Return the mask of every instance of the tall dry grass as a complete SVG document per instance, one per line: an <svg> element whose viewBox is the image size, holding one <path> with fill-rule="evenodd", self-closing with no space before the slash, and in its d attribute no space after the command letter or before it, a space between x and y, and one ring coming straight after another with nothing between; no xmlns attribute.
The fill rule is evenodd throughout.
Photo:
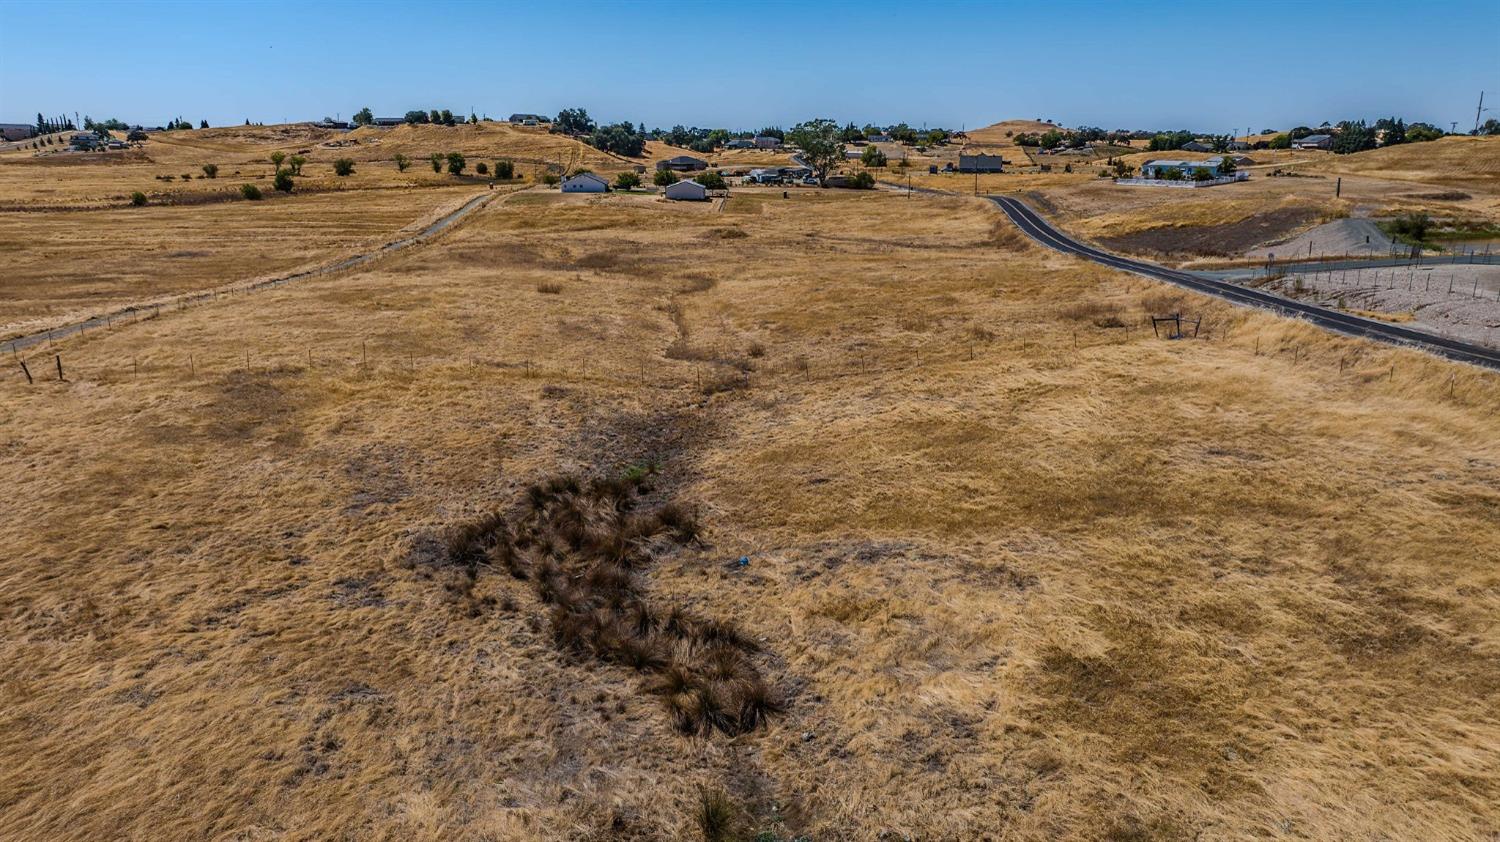
<svg viewBox="0 0 1500 842"><path fill-rule="evenodd" d="M500 204L435 243L356 272L170 315L62 347L68 382L0 380L0 475L10 486L0 583L4 827L15 838L694 838L709 828L821 838L1490 838L1500 822L1496 641L1500 392L1495 375L1231 307L1038 250L997 233L995 209L973 200L743 192L731 223L747 236L723 240L724 215L623 198ZM556 594L598 573L600 590L736 625L786 709L749 733L685 735L633 665L561 648L536 580L483 569L452 592L442 536L461 524L528 524L502 509L554 474L622 476L641 464L660 468L637 513L677 500L696 508L701 543L660 542L627 579L572 557L551 579ZM760 350L742 388L705 395L701 385L722 363L668 355L685 325L696 347ZM1166 306L1205 319L1197 340L1156 340L1144 319Z"/></svg>

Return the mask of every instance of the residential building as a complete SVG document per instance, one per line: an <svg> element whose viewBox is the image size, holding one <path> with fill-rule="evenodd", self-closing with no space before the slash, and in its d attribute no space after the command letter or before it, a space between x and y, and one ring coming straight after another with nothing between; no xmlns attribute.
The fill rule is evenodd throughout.
<svg viewBox="0 0 1500 842"><path fill-rule="evenodd" d="M677 201L706 201L708 197L708 192L705 186L695 181L689 180L682 180L667 186L664 191L666 199Z"/></svg>
<svg viewBox="0 0 1500 842"><path fill-rule="evenodd" d="M958 171L964 173L998 173L1003 171L1003 156L997 151L976 150L960 150Z"/></svg>
<svg viewBox="0 0 1500 842"><path fill-rule="evenodd" d="M1180 147L1182 151L1199 152L1210 152L1214 151L1212 146L1195 140L1187 143Z"/></svg>
<svg viewBox="0 0 1500 842"><path fill-rule="evenodd" d="M1141 178L1152 179L1162 178L1170 171L1174 171L1180 174L1184 179L1191 179L1196 171L1200 169L1206 169L1213 173L1221 159L1211 159L1202 161L1164 160L1152 160L1142 164L1140 172Z"/></svg>
<svg viewBox="0 0 1500 842"><path fill-rule="evenodd" d="M1331 135L1327 134L1315 134L1291 141L1292 148L1297 149L1331 149L1333 139Z"/></svg>
<svg viewBox="0 0 1500 842"><path fill-rule="evenodd" d="M392 127L399 126L405 123L405 117L374 117L371 124L376 127Z"/></svg>
<svg viewBox="0 0 1500 842"><path fill-rule="evenodd" d="M725 145L725 149L747 149L754 148L755 144L753 140L744 138L739 138L728 141Z"/></svg>
<svg viewBox="0 0 1500 842"><path fill-rule="evenodd" d="M774 149L778 148L783 144L780 139L773 136L756 136L753 140L754 148L763 149Z"/></svg>
<svg viewBox="0 0 1500 842"><path fill-rule="evenodd" d="M0 136L3 140L12 142L30 139L37 135L36 125L22 124L2 123L0 127Z"/></svg>
<svg viewBox="0 0 1500 842"><path fill-rule="evenodd" d="M706 170L708 165L706 161L690 156L682 155L656 162L656 170L670 170L684 172Z"/></svg>
<svg viewBox="0 0 1500 842"><path fill-rule="evenodd" d="M893 141L890 135L883 133L878 133L867 136L866 141L873 143L888 143Z"/></svg>
<svg viewBox="0 0 1500 842"><path fill-rule="evenodd" d="M547 118L540 115L521 113L516 113L509 116L508 122L515 124L530 125L536 125L547 120Z"/></svg>
<svg viewBox="0 0 1500 842"><path fill-rule="evenodd" d="M69 144L73 149L83 151L91 151L97 148L101 142L100 136L92 132L82 132L72 134L69 139Z"/></svg>
<svg viewBox="0 0 1500 842"><path fill-rule="evenodd" d="M592 172L578 174L561 182L561 191L565 193L603 193L609 191L609 182L604 178Z"/></svg>

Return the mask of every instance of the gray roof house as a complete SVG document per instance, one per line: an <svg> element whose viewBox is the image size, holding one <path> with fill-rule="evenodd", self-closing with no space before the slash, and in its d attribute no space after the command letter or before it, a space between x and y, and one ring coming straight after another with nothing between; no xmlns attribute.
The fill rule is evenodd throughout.
<svg viewBox="0 0 1500 842"><path fill-rule="evenodd" d="M708 165L706 161L690 156L682 155L656 162L656 169L660 170L689 171L697 171L706 170Z"/></svg>
<svg viewBox="0 0 1500 842"><path fill-rule="evenodd" d="M561 183L561 192L566 193L603 193L609 191L609 182L604 178L592 172L576 174Z"/></svg>
<svg viewBox="0 0 1500 842"><path fill-rule="evenodd" d="M401 125L405 123L405 117L373 117L371 125L378 127L392 127Z"/></svg>
<svg viewBox="0 0 1500 842"><path fill-rule="evenodd" d="M964 173L998 173L1003 171L1003 157L998 151L988 152L981 150L960 150L958 171Z"/></svg>
<svg viewBox="0 0 1500 842"><path fill-rule="evenodd" d="M781 146L783 141L773 136L757 136L752 140L755 147L761 149L773 149Z"/></svg>
<svg viewBox="0 0 1500 842"><path fill-rule="evenodd" d="M1195 140L1182 145L1180 149L1184 151L1199 152L1210 152L1214 151L1212 146Z"/></svg>
<svg viewBox="0 0 1500 842"><path fill-rule="evenodd" d="M1292 147L1298 149L1327 149L1331 148L1332 142L1332 136L1328 134L1314 134L1292 141Z"/></svg>

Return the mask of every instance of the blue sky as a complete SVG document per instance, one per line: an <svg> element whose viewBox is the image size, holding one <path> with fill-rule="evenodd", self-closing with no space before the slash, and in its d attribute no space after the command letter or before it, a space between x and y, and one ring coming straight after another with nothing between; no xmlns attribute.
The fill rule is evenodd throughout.
<svg viewBox="0 0 1500 842"><path fill-rule="evenodd" d="M853 3L746 0L739 2L326 2L93 2L0 0L0 122L31 122L37 113L78 113L156 125L177 116L213 124L347 117L364 105L383 115L433 107L495 115L583 106L597 119L751 129L824 115L843 121L976 127L1002 119L1040 117L1110 128L1183 128L1217 132L1390 115L1468 128L1480 89L1490 91L1500 115L1500 2L1247 2L1232 4L1029 0L1018 4L873 0Z"/></svg>

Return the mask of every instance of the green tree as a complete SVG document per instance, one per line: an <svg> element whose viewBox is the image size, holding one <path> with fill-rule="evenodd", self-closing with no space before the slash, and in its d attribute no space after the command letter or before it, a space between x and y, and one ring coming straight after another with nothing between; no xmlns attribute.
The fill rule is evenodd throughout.
<svg viewBox="0 0 1500 842"><path fill-rule="evenodd" d="M1493 118L1489 118L1474 132L1478 135L1489 136L1500 135L1500 120Z"/></svg>
<svg viewBox="0 0 1500 842"><path fill-rule="evenodd" d="M495 162L494 172L497 179L510 180L514 178L514 163L508 160L503 160Z"/></svg>
<svg viewBox="0 0 1500 842"><path fill-rule="evenodd" d="M850 177L848 183L851 188L858 189L873 189L876 183L872 174L867 171L861 170Z"/></svg>
<svg viewBox="0 0 1500 842"><path fill-rule="evenodd" d="M367 126L373 124L373 115L370 108L366 107L355 113L352 119L353 124L357 126Z"/></svg>
<svg viewBox="0 0 1500 842"><path fill-rule="evenodd" d="M638 134L634 126L628 122L598 126L589 136L589 144L596 148L620 155L631 157L640 156L644 150L645 140L644 135Z"/></svg>
<svg viewBox="0 0 1500 842"><path fill-rule="evenodd" d="M276 171L280 171L282 164L286 159L286 153L279 151L274 151L269 157Z"/></svg>
<svg viewBox="0 0 1500 842"><path fill-rule="evenodd" d="M653 182L656 186L665 187L675 183L679 180L678 175L673 171L669 169L658 169L653 178Z"/></svg>
<svg viewBox="0 0 1500 842"><path fill-rule="evenodd" d="M300 176L302 173L302 167L306 162L306 158L300 155L292 155L287 161L289 173L295 176Z"/></svg>
<svg viewBox="0 0 1500 842"><path fill-rule="evenodd" d="M434 122L440 122L446 126L454 126L456 123L455 117L449 109L442 109L439 113L439 120L435 120Z"/></svg>
<svg viewBox="0 0 1500 842"><path fill-rule="evenodd" d="M1441 129L1426 123L1417 122L1411 124L1407 127L1405 135L1407 142L1426 142L1443 137L1445 133Z"/></svg>
<svg viewBox="0 0 1500 842"><path fill-rule="evenodd" d="M435 152L430 155L429 160L434 173L441 173L445 158L444 154Z"/></svg>
<svg viewBox="0 0 1500 842"><path fill-rule="evenodd" d="M290 174L283 170L278 170L273 180L273 187L280 192L289 193L293 190L294 184Z"/></svg>
<svg viewBox="0 0 1500 842"><path fill-rule="evenodd" d="M1332 151L1337 154L1350 154L1376 148L1376 137L1374 129L1367 126L1364 121L1342 121L1339 125L1339 129L1332 143Z"/></svg>
<svg viewBox="0 0 1500 842"><path fill-rule="evenodd" d="M440 125L444 122L440 111L436 109L431 109L428 113L428 122L435 125Z"/></svg>
<svg viewBox="0 0 1500 842"><path fill-rule="evenodd" d="M1218 175L1231 175L1236 171L1237 167L1231 155L1226 154L1222 158L1216 168Z"/></svg>
<svg viewBox="0 0 1500 842"><path fill-rule="evenodd" d="M1273 149L1291 149L1292 137L1286 133L1280 133L1273 137L1268 143L1268 148Z"/></svg>
<svg viewBox="0 0 1500 842"><path fill-rule="evenodd" d="M696 176L694 180L708 189L713 190L722 190L727 189L727 185L721 174L716 171L708 170Z"/></svg>
<svg viewBox="0 0 1500 842"><path fill-rule="evenodd" d="M240 191L243 198L247 200L256 201L261 200L262 194L256 185L246 183L241 185Z"/></svg>
<svg viewBox="0 0 1500 842"><path fill-rule="evenodd" d="M338 158L333 163L333 167L335 174L342 177L352 175L355 170L355 160L348 158Z"/></svg>
<svg viewBox="0 0 1500 842"><path fill-rule="evenodd" d="M1132 175L1134 168L1122 159L1115 159L1112 163L1114 177L1123 179L1128 178Z"/></svg>
<svg viewBox="0 0 1500 842"><path fill-rule="evenodd" d="M865 167L876 168L882 168L886 166L888 162L887 156L877 147L873 145L866 146L861 155L861 162Z"/></svg>
<svg viewBox="0 0 1500 842"><path fill-rule="evenodd" d="M449 152L446 157L448 172L456 176L461 175L466 165L465 157L460 152Z"/></svg>
<svg viewBox="0 0 1500 842"><path fill-rule="evenodd" d="M615 188L623 190L628 190L636 188L641 185L641 178L637 173L630 171L618 173L615 182Z"/></svg>
<svg viewBox="0 0 1500 842"><path fill-rule="evenodd" d="M399 172L404 172L407 170L411 163L410 159L403 154L398 153L394 156L394 160Z"/></svg>
<svg viewBox="0 0 1500 842"><path fill-rule="evenodd" d="M428 116L427 112L419 110L411 110L406 112L403 119L405 123L414 125L417 124L424 124L429 122Z"/></svg>
<svg viewBox="0 0 1500 842"><path fill-rule="evenodd" d="M595 123L588 115L586 109L577 108L575 109L564 109L560 111L554 123L553 129L567 134L578 135L583 135L591 133L595 127Z"/></svg>
<svg viewBox="0 0 1500 842"><path fill-rule="evenodd" d="M844 144L839 140L841 131L838 125L830 119L819 118L798 124L786 134L786 139L800 148L802 161L813 171L820 185L825 185L828 174L844 157Z"/></svg>
<svg viewBox="0 0 1500 842"><path fill-rule="evenodd" d="M143 206L147 203L147 198L143 192L136 191L131 194L131 204L136 207Z"/></svg>
<svg viewBox="0 0 1500 842"><path fill-rule="evenodd" d="M202 166L202 170L206 178L212 179L216 179L218 171L218 168L216 164L207 164Z"/></svg>
<svg viewBox="0 0 1500 842"><path fill-rule="evenodd" d="M476 174L483 176L488 174L489 170L487 163L481 161L476 164L475 168Z"/></svg>
<svg viewBox="0 0 1500 842"><path fill-rule="evenodd" d="M1212 180L1214 176L1211 170L1207 167L1196 167L1193 171L1192 177L1194 181L1205 181Z"/></svg>

